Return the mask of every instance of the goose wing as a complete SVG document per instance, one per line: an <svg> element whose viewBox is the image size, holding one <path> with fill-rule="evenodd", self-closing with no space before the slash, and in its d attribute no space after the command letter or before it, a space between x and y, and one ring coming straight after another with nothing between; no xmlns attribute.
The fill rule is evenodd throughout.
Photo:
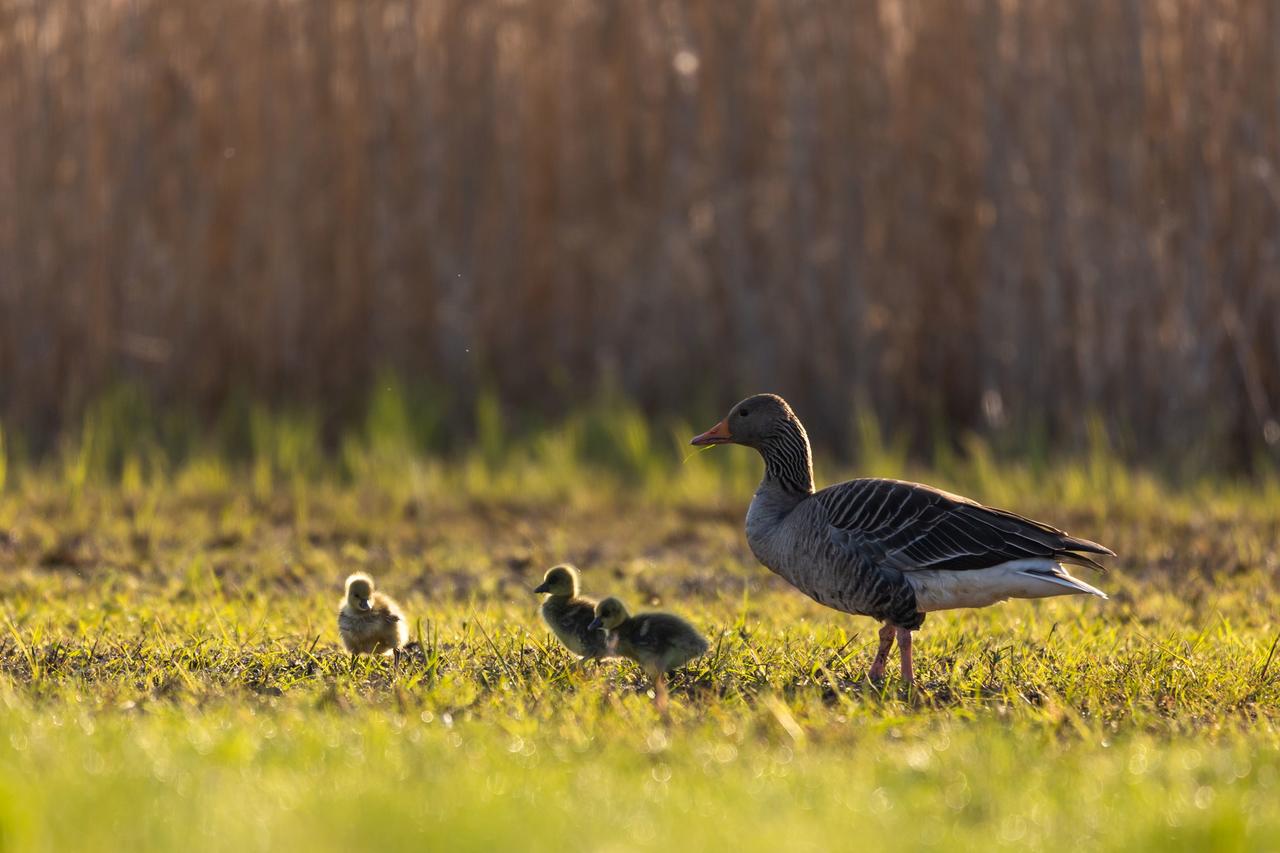
<svg viewBox="0 0 1280 853"><path fill-rule="evenodd" d="M833 544L854 556L904 571L927 569L961 571L986 568L1016 559L1041 558L1087 566L1103 572L1104 568L1087 554L1114 556L1112 550L1088 540L1073 537L1056 528L1007 511L987 507L966 498L924 485L888 479L858 479L824 489L814 497L826 511L829 536Z"/></svg>

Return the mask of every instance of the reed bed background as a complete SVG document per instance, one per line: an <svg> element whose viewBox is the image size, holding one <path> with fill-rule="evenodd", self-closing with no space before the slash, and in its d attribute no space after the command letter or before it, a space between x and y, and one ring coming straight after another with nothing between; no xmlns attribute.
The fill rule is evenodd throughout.
<svg viewBox="0 0 1280 853"><path fill-rule="evenodd" d="M473 433L481 394L492 394L504 411L545 416L611 387L653 413L708 416L748 392L772 388L791 398L821 442L845 447L860 411L915 447L970 431L1069 449L1088 446L1090 423L1102 424L1125 455L1250 466L1280 453L1280 7L1268 0L966 0L610 2L606 0L0 0L0 418L46 445L107 389L125 381L161 406L212 417L239 396L317 410L327 433L362 418L371 386L389 370L462 412L448 428Z"/></svg>

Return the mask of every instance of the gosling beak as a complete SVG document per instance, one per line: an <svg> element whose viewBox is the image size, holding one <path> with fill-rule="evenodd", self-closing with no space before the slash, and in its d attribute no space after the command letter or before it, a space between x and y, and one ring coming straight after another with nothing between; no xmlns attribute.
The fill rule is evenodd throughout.
<svg viewBox="0 0 1280 853"><path fill-rule="evenodd" d="M371 610L371 604L369 600L365 599L359 601L359 609L366 611Z"/></svg>
<svg viewBox="0 0 1280 853"><path fill-rule="evenodd" d="M695 437L691 440L690 445L699 446L729 443L733 442L733 437L725 421L722 420L709 430Z"/></svg>
<svg viewBox="0 0 1280 853"><path fill-rule="evenodd" d="M592 631L599 630L603 628L603 624L601 618L596 618L587 626L587 630Z"/></svg>
<svg viewBox="0 0 1280 853"><path fill-rule="evenodd" d="M549 593L550 589L547 582L544 582L532 590L534 594L543 593Z"/></svg>

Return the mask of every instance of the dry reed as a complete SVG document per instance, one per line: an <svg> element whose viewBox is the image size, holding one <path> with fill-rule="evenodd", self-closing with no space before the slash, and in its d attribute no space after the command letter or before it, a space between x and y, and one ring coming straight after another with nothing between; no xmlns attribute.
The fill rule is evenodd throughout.
<svg viewBox="0 0 1280 853"><path fill-rule="evenodd" d="M661 0L0 0L0 414L11 424L51 433L111 382L136 381L161 399L215 412L239 388L266 399L318 404L329 421L353 417L379 369L455 389L458 403L488 385L511 407L546 411L591 394L604 377L653 410L715 410L751 390L780 390L832 441L848 430L855 405L872 408L891 432L927 442L939 431L1039 432L1056 447L1084 442L1092 412L1139 455L1204 449L1215 458L1246 463L1280 447L1280 7L1272 0Z"/></svg>

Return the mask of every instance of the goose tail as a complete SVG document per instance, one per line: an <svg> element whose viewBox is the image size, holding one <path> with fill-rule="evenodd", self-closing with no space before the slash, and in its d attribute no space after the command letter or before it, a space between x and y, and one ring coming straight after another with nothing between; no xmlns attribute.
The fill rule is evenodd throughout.
<svg viewBox="0 0 1280 853"><path fill-rule="evenodd" d="M1017 573L1026 577L1044 581L1059 585L1078 593L1094 595L1104 600L1109 600L1109 596L1101 590L1071 575L1063 564L1055 564L1053 568L1045 567L1037 567L1021 569Z"/></svg>

